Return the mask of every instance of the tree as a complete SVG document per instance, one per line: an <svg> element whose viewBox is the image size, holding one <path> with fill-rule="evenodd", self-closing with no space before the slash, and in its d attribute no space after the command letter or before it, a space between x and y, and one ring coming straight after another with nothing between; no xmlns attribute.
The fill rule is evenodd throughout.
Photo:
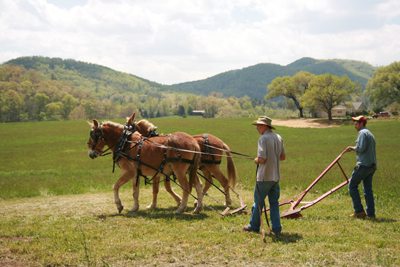
<svg viewBox="0 0 400 267"><path fill-rule="evenodd" d="M21 95L17 92L12 90L7 90L5 91L0 91L0 117L1 121L11 122L12 121L19 121L20 119L20 114L22 113L23 107L23 99Z"/></svg>
<svg viewBox="0 0 400 267"><path fill-rule="evenodd" d="M249 110L253 108L252 101L251 103L251 98L247 96L242 96L244 97L239 98L240 107L245 110Z"/></svg>
<svg viewBox="0 0 400 267"><path fill-rule="evenodd" d="M15 82L19 82L21 79L25 70L24 68L18 66L10 65L2 65L0 69L0 81L4 81L11 82L11 81Z"/></svg>
<svg viewBox="0 0 400 267"><path fill-rule="evenodd" d="M50 102L50 98L44 93L39 92L34 95L32 113L33 119L39 119L43 116L39 116L40 113L45 111L45 106Z"/></svg>
<svg viewBox="0 0 400 267"><path fill-rule="evenodd" d="M297 73L293 76L284 76L275 78L268 86L269 90L267 96L268 99L279 96L284 96L292 100L299 111L299 117L304 118L303 109L303 104L301 100L302 96L308 88L310 82L314 75L307 72L302 71Z"/></svg>
<svg viewBox="0 0 400 267"><path fill-rule="evenodd" d="M400 62L396 62L384 67L378 68L375 72L372 77L368 82L367 87L367 92L370 97L373 104L375 110L381 110L386 107L393 103L400 103Z"/></svg>
<svg viewBox="0 0 400 267"><path fill-rule="evenodd" d="M46 114L46 118L48 119L55 120L59 120L63 118L63 115L64 107L62 102L58 101L59 102L52 102L48 104L45 106Z"/></svg>
<svg viewBox="0 0 400 267"><path fill-rule="evenodd" d="M69 115L69 119L85 119L86 117L85 108L81 105L79 105L73 109Z"/></svg>
<svg viewBox="0 0 400 267"><path fill-rule="evenodd" d="M346 100L350 98L351 94L356 93L356 85L346 76L339 77L335 75L329 74L322 74L314 77L310 82L308 90L305 93L302 98L304 105L312 109L321 109L328 114L328 119L332 121L332 108Z"/></svg>
<svg viewBox="0 0 400 267"><path fill-rule="evenodd" d="M63 105L63 117L64 119L68 119L69 115L73 109L77 106L79 102L76 98L71 95L67 93L66 93L61 100Z"/></svg>
<svg viewBox="0 0 400 267"><path fill-rule="evenodd" d="M185 107L182 105L180 105L178 106L177 115L182 117L186 117Z"/></svg>
<svg viewBox="0 0 400 267"><path fill-rule="evenodd" d="M85 113L86 118L92 119L98 117L98 112L97 108L99 105L97 104L99 103L94 100L89 99L89 100L82 101L82 106L84 107Z"/></svg>
<svg viewBox="0 0 400 267"><path fill-rule="evenodd" d="M205 112L204 117L207 118L214 118L215 116L218 112L220 106L221 106L219 102L218 104L218 98L212 95L210 95L204 99L204 108Z"/></svg>

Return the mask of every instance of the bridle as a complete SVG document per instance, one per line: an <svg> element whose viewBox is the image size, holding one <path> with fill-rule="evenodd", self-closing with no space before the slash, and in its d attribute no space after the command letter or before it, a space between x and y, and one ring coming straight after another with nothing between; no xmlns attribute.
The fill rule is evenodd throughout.
<svg viewBox="0 0 400 267"><path fill-rule="evenodd" d="M109 147L105 150L98 151L96 148L96 145L97 147L99 141L101 140L105 141L103 131L101 123L100 126L95 129L93 129L91 130L89 135L92 142L90 149L98 155L96 156L105 156L111 154L111 152L105 153L106 152L112 148L110 147ZM88 142L88 145L90 145L90 142Z"/></svg>

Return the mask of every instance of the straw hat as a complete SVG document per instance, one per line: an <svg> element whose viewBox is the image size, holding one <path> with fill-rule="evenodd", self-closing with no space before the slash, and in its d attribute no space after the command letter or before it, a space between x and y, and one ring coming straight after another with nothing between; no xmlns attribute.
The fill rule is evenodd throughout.
<svg viewBox="0 0 400 267"><path fill-rule="evenodd" d="M270 127L271 129L275 129L272 125L272 119L266 116L262 116L257 119L257 120L252 123L254 125L266 125Z"/></svg>
<svg viewBox="0 0 400 267"><path fill-rule="evenodd" d="M354 121L361 122L366 122L367 120L367 118L361 115L360 116L354 117L352 117L353 122Z"/></svg>

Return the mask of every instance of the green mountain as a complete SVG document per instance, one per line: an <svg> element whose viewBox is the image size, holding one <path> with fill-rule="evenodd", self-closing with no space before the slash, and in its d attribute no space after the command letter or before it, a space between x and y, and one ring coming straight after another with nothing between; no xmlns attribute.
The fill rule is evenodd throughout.
<svg viewBox="0 0 400 267"><path fill-rule="evenodd" d="M4 64L21 66L28 70L35 70L48 79L53 80L61 81L82 92L92 93L99 98L106 98L116 94L120 94L126 92L141 94L151 94L157 91L161 91L163 87L162 85L139 77L134 75L116 71L106 67L94 64L69 59L53 58L35 56L33 57L22 57L14 59L4 63Z"/></svg>
<svg viewBox="0 0 400 267"><path fill-rule="evenodd" d="M293 75L300 71L307 71L318 75L319 74L329 73L340 76L347 75L351 80L360 83L364 89L367 82L374 72L375 68L369 64L364 62L348 60L319 60L311 58L302 58L286 66L276 65L278 64L263 63L237 70L233 70L222 73L203 80L182 83L171 85L172 89L177 91L194 93L198 94L207 95L212 92L217 92L221 93L225 96L235 96L239 97L247 95L253 98L263 98L266 93L266 87L273 79L279 76Z"/></svg>
<svg viewBox="0 0 400 267"><path fill-rule="evenodd" d="M165 116L190 114L191 110L200 109L206 111L207 116L229 116L240 114L247 116L256 112L257 99L262 100L266 93L266 86L276 77L286 75L292 75L299 71L308 71L315 74L330 73L338 75L346 75L364 86L374 70L372 66L366 63L346 60L317 60L310 58L303 58L285 66L274 64L259 64L238 70L229 71L201 81L190 82L169 86L159 84L131 74L119 72L103 66L67 59L40 57L22 57L0 64L0 122L18 121L103 118L122 118L135 112L142 117L149 118ZM229 99L212 96L204 96L212 92L217 92L227 96L234 96L241 97L246 95L254 99Z"/></svg>
<svg viewBox="0 0 400 267"><path fill-rule="evenodd" d="M86 93L97 98L102 99L113 97L118 97L122 94L129 93L140 95L157 95L162 92L168 91L173 92L183 92L201 95L208 95L212 92L222 93L224 97L233 96L241 97L247 95L252 98L262 98L266 93L266 87L273 79L279 76L292 75L300 71L307 71L316 74L330 73L341 76L346 75L352 80L361 84L363 89L374 71L374 67L367 63L349 60L319 60L311 58L303 58L285 66L268 63L263 63L236 70L228 71L203 80L181 83L167 86L130 74L116 71L106 67L94 64L68 59L41 57L22 57L3 63L21 66L29 70L36 70L47 79L61 81L69 85L81 94Z"/></svg>
<svg viewBox="0 0 400 267"><path fill-rule="evenodd" d="M124 117L134 112L144 117L154 117L174 115L176 109L175 98L180 97L188 93L169 92L165 86L130 74L119 72L103 66L67 59L40 57L22 57L0 64L0 122L44 120L80 119Z"/></svg>

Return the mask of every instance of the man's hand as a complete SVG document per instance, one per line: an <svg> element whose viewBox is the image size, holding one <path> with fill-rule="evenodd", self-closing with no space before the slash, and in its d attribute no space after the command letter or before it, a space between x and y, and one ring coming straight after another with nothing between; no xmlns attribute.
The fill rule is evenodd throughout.
<svg viewBox="0 0 400 267"><path fill-rule="evenodd" d="M355 146L348 146L345 151L347 152L354 151L355 150Z"/></svg>
<svg viewBox="0 0 400 267"><path fill-rule="evenodd" d="M256 157L254 160L255 164L264 164L267 160L263 158L259 157Z"/></svg>

